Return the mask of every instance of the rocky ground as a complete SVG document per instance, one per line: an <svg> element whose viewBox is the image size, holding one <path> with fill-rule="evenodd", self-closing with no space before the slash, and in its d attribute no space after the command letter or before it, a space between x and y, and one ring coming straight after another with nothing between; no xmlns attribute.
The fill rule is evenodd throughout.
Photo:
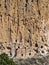
<svg viewBox="0 0 49 65"><path fill-rule="evenodd" d="M36 55L32 58L24 59L19 59L15 61L18 65L49 65L49 55L45 56L46 57L42 56Z"/></svg>

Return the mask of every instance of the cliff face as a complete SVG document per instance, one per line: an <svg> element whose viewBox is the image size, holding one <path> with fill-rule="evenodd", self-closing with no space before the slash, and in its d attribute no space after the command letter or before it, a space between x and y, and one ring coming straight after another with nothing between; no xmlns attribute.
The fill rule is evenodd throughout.
<svg viewBox="0 0 49 65"><path fill-rule="evenodd" d="M35 53L39 53L43 55L47 53L47 49L49 48L49 0L0 0L0 50L1 54L2 52L6 52L10 57L10 53L11 54L13 58L14 56L17 57L23 57L21 58L29 57L33 57Z"/></svg>

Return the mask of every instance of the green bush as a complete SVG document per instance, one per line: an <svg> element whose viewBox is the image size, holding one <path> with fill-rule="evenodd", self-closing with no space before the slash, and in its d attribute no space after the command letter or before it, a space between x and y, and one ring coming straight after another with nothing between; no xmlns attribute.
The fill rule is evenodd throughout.
<svg viewBox="0 0 49 65"><path fill-rule="evenodd" d="M18 65L12 60L14 59L9 58L7 54L3 53L0 55L0 65Z"/></svg>

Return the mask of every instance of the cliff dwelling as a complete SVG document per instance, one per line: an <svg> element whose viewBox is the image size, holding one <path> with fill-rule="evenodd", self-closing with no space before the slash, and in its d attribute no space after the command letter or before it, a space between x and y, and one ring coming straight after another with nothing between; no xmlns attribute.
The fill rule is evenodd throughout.
<svg viewBox="0 0 49 65"><path fill-rule="evenodd" d="M45 56L47 53L48 55L49 45L49 0L0 0L0 54L4 52L8 54L11 58L24 58L33 57L35 54L39 54Z"/></svg>

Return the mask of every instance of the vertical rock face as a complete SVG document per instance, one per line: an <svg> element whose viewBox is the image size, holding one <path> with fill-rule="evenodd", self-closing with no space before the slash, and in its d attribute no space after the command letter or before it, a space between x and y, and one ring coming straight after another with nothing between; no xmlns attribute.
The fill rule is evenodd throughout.
<svg viewBox="0 0 49 65"><path fill-rule="evenodd" d="M45 54L46 56L47 50L49 47L49 0L0 0L0 47L1 47L0 49L1 53L4 52L8 53L6 54L13 56L11 57L23 58L32 57L35 55L33 54L39 53L43 55Z"/></svg>

